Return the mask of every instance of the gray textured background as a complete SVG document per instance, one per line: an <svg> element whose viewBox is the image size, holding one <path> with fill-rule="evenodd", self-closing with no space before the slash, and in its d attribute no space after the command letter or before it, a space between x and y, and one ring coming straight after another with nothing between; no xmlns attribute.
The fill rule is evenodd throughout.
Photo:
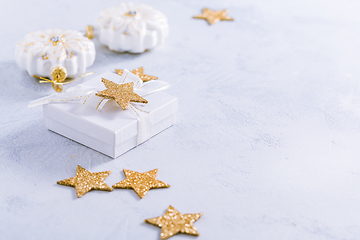
<svg viewBox="0 0 360 240"><path fill-rule="evenodd" d="M18 68L14 60L14 47L28 32L56 27L82 30L86 24L94 23L100 10L106 7L116 5L118 1L15 1L3 1L0 10L0 100L0 239L159 239L160 228L144 223L144 219L162 215L170 203L182 213L204 212L203 217L195 223L200 235L197 239L360 239L360 97L359 93L360 59L359 1L285 0L262 1L258 0L185 1L165 0L144 1L165 13L169 18L170 34L165 45L141 55L120 54L111 52L96 42L97 59L89 71L111 70L113 66L131 69L144 66L147 73L169 82L181 79L181 82L166 92L180 98L177 124L115 160L47 130L41 108L27 108L27 102L52 93L51 85L41 84ZM116 190L109 192L93 191L77 200L74 188L56 185L56 181L73 176L78 164L93 172L109 170L113 172L106 181L109 185L124 179L123 168L141 171L159 168L158 179L170 184L170 189L151 190L141 201L132 190ZM218 10L228 8L235 22L222 22L210 27L204 20L192 19L204 6ZM186 235L177 235L171 239L196 239Z"/></svg>

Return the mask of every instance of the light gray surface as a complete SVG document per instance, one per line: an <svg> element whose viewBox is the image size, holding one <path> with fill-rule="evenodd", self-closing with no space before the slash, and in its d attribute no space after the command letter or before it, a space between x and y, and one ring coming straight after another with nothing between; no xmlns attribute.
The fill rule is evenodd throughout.
<svg viewBox="0 0 360 240"><path fill-rule="evenodd" d="M260 0L184 1L143 1L162 11L169 17L170 34L164 46L140 55L119 54L111 52L97 43L97 59L89 71L101 72L114 66L131 69L144 65L146 72L167 81L182 81L166 92L179 98L179 111L177 124L115 160L47 130L41 108L27 108L27 102L52 93L51 85L40 84L17 67L13 57L15 44L31 31L57 27L79 29L94 22L100 9L118 4L118 1L4 1L0 10L0 82L0 116L0 239L159 239L160 228L144 223L144 219L162 215L170 204L183 213L204 212L203 217L195 223L200 235L197 239L360 239L360 99L359 90L360 63L359 54L360 32L359 1L284 0L270 1ZM109 192L93 191L77 200L74 188L56 185L56 181L74 176L78 164L93 172L113 170L105 182L113 184L123 179L122 168L143 171L159 168L158 179L170 184L170 189L151 190L141 201L132 190L116 190ZM210 27L204 20L191 19L204 7L219 9L228 8L235 22L222 22ZM182 233L170 239L196 239Z"/></svg>

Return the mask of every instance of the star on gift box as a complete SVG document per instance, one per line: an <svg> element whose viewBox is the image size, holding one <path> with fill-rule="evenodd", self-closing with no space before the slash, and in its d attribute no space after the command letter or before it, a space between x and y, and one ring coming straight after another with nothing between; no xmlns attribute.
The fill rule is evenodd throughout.
<svg viewBox="0 0 360 240"><path fill-rule="evenodd" d="M161 239L166 239L178 233L184 233L197 236L199 235L196 229L192 224L199 219L202 215L202 213L192 214L182 214L175 209L171 206L169 206L165 214L162 216L154 218L146 219L145 222L161 227Z"/></svg>
<svg viewBox="0 0 360 240"><path fill-rule="evenodd" d="M112 191L113 189L104 182L105 178L112 172L110 171L99 172L93 173L85 169L80 166L77 166L76 176L66 179L57 182L57 184L75 187L77 193L77 197L81 197L82 196L88 192L93 189L95 190L99 190Z"/></svg>
<svg viewBox="0 0 360 240"><path fill-rule="evenodd" d="M202 13L199 15L193 17L193 18L200 19L204 19L211 25L216 23L220 21L233 21L234 19L227 15L227 10L216 11L206 8L204 8Z"/></svg>
<svg viewBox="0 0 360 240"><path fill-rule="evenodd" d="M159 78L154 76L144 74L144 70L143 67L139 67L141 68L137 68L131 71L130 72L136 75L144 82L146 82L152 80L156 80ZM119 75L121 76L123 74L124 70L120 69L115 69L115 72Z"/></svg>
<svg viewBox="0 0 360 240"><path fill-rule="evenodd" d="M95 94L97 96L109 99L112 99L116 101L120 107L124 110L126 110L130 103L130 102L147 103L148 103L148 101L137 94L133 91L134 86L134 82L122 84L118 84L106 79L102 78L102 81L107 89L106 89Z"/></svg>
<svg viewBox="0 0 360 240"><path fill-rule="evenodd" d="M158 169L155 169L144 173L140 173L135 171L124 169L124 173L126 177L126 179L114 185L113 184L113 188L132 188L137 194L142 199L151 188L167 188L171 186L169 185L156 179L156 176Z"/></svg>

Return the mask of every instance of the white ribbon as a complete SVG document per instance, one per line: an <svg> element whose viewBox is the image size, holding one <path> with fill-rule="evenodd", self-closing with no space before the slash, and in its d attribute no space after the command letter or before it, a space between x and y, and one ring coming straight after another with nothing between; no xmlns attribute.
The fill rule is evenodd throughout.
<svg viewBox="0 0 360 240"><path fill-rule="evenodd" d="M50 103L69 102L78 102L91 107L96 103L95 109L102 99L101 97L98 97L94 94L105 89L105 86L97 88L92 87L82 84L78 84L77 86L69 88L65 91L61 93L56 93L30 102L28 107L33 107L42 105ZM126 69L125 69L118 83L127 83L134 82L134 92L143 97L149 94L166 89L172 86L174 84L170 84L164 81L155 80L144 82L137 76ZM100 106L98 109L101 110ZM102 101L105 102L106 100Z"/></svg>
<svg viewBox="0 0 360 240"><path fill-rule="evenodd" d="M78 84L77 86L69 88L65 91L61 93L55 93L46 97L41 98L30 102L28 107L33 107L51 103L74 102L80 103L87 107L96 108L101 111L106 102L110 100L99 97L94 94L105 89L105 85L101 88L92 87L82 84ZM134 82L134 92L139 95L143 97L152 93L159 91L165 90L173 85L163 81L155 80L144 82L137 76L126 69L125 69L118 83L120 84ZM151 134L151 115L150 113L140 109L134 104L131 103L130 108L134 111L137 116L138 123L138 145L150 138ZM120 108L119 106L119 111L124 111ZM147 133L145 137L143 133Z"/></svg>

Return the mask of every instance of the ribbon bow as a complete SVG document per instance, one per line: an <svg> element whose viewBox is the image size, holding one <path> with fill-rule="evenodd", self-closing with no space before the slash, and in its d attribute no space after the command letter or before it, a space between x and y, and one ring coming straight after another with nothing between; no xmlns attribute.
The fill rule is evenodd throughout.
<svg viewBox="0 0 360 240"><path fill-rule="evenodd" d="M85 84L79 84L76 86L68 89L61 93L56 93L30 102L28 107L33 107L51 103L76 102L81 103L86 106L94 107L100 110L103 105L109 100L115 98L108 96L102 96L102 94L110 90L104 90L103 84L93 84L89 85ZM124 69L124 74L121 75L120 80L115 80L120 76L111 72L107 72L103 74L101 80L102 78L104 82L108 82L104 85L107 89L117 88L116 86L120 86L127 83L132 83L133 87L133 93L134 93L142 97L155 92L165 90L173 85L166 82L157 80L155 81L149 81L144 83L140 78L126 69ZM116 85L107 84L111 78L114 79L113 84ZM132 101L135 102L140 102L138 101ZM120 89L123 87L118 88Z"/></svg>

